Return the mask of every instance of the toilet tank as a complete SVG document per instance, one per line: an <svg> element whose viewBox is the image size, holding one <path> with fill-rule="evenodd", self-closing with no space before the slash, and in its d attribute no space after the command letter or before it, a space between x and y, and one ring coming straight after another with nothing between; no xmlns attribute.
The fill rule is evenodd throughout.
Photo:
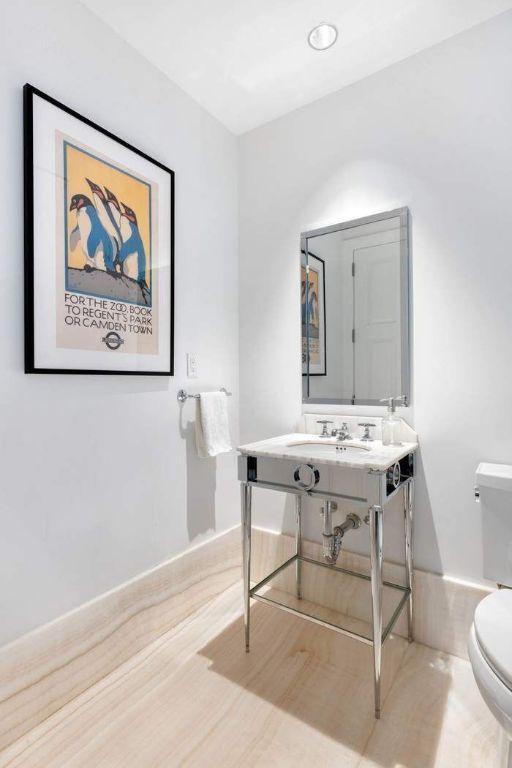
<svg viewBox="0 0 512 768"><path fill-rule="evenodd" d="M483 571L484 577L501 585L512 586L512 465L480 463L476 471L476 482L475 489L476 497L480 501L481 511L483 558Z"/></svg>

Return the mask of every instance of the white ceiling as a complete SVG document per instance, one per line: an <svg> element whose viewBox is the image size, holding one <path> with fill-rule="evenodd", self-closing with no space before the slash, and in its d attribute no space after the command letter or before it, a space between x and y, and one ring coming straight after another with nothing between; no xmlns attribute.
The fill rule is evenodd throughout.
<svg viewBox="0 0 512 768"><path fill-rule="evenodd" d="M242 133L343 87L511 8L512 0L82 0L85 4L128 42L235 133ZM322 21L334 23L339 29L338 43L327 51L315 52L307 44L306 37L310 29Z"/></svg>

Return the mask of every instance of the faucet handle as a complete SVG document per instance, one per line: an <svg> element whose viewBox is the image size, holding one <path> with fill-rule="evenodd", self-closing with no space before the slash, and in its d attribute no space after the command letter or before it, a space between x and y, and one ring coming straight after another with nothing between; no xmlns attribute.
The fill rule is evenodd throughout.
<svg viewBox="0 0 512 768"><path fill-rule="evenodd" d="M370 428L376 426L375 423L363 422L365 423L359 423L359 426L364 427L365 430L363 435L361 438L362 441L372 441L373 439L370 434Z"/></svg>
<svg viewBox="0 0 512 768"><path fill-rule="evenodd" d="M316 424L317 423L323 425L323 430L320 436L321 437L329 437L328 431L327 429L327 425L333 423L333 421L329 420L317 420Z"/></svg>

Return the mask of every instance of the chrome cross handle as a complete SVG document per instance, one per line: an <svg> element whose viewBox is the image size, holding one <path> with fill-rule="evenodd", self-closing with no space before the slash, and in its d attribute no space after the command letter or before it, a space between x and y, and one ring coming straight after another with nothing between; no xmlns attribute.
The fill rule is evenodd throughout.
<svg viewBox="0 0 512 768"><path fill-rule="evenodd" d="M331 437L330 436L327 429L327 425L334 423L330 420L317 420L317 423L323 425L323 430L320 436L320 437L325 438Z"/></svg>

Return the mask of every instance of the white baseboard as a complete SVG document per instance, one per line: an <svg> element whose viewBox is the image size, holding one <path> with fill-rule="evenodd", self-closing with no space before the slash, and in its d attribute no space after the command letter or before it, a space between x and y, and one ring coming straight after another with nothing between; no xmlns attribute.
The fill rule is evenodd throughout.
<svg viewBox="0 0 512 768"><path fill-rule="evenodd" d="M19 738L132 656L238 580L241 574L240 528L236 527L170 560L0 649L0 750Z"/></svg>
<svg viewBox="0 0 512 768"><path fill-rule="evenodd" d="M436 649L467 659L467 640L476 606L491 590L483 586L470 584L416 569L414 583L414 632L415 640ZM369 584L363 580L352 579L348 589L339 588L339 576L324 568L313 568L303 579L307 599L366 622L371 621L371 603L369 597ZM257 582L295 552L295 541L291 536L253 527L252 542L252 581ZM337 564L342 567L364 573L369 573L369 558L343 549ZM404 566L386 562L384 566L384 579L399 584L404 584ZM322 547L320 543L303 541L303 553L317 560L322 560ZM407 636L406 617L403 611L395 627L395 634ZM278 588L294 592L294 574L290 572L289 583L282 579ZM386 608L386 590L383 602Z"/></svg>

